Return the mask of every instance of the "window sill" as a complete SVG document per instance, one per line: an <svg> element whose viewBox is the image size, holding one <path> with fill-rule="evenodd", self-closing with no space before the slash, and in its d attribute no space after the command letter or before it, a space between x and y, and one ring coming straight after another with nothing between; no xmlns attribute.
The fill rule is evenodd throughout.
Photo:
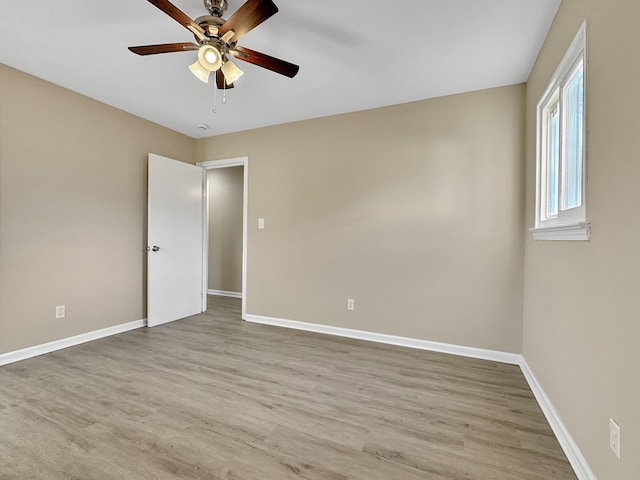
<svg viewBox="0 0 640 480"><path fill-rule="evenodd" d="M576 224L570 225L553 226L533 228L529 229L529 231L532 235L534 240L553 241L589 241L590 237L590 225L586 222L581 222Z"/></svg>

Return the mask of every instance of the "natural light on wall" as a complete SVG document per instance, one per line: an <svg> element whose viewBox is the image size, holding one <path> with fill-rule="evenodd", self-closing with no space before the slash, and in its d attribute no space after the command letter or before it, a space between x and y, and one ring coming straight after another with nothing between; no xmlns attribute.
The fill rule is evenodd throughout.
<svg viewBox="0 0 640 480"><path fill-rule="evenodd" d="M586 38L587 25L586 21L581 27L555 73L538 104L537 113L537 157L536 220L535 227L529 230L536 240L588 240L590 233L586 217L585 166L586 149L585 140L585 100Z"/></svg>

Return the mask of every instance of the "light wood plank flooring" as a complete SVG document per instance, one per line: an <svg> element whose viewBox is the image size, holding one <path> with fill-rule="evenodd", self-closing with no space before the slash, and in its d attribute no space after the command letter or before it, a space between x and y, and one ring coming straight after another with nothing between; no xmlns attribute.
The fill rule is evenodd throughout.
<svg viewBox="0 0 640 480"><path fill-rule="evenodd" d="M0 479L5 480L150 480L177 479L278 480L301 479L326 480L510 479L543 480L576 478L517 367L490 362L241 322L239 300L214 296L208 313L152 329L141 329L0 368Z"/></svg>

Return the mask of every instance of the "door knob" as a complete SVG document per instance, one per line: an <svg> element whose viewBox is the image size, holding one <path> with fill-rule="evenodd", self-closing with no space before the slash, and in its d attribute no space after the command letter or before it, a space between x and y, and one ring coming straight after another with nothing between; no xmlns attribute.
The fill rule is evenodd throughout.
<svg viewBox="0 0 640 480"><path fill-rule="evenodd" d="M152 251L155 252L159 251L160 249L160 247L156 245L155 244L152 248Z"/></svg>

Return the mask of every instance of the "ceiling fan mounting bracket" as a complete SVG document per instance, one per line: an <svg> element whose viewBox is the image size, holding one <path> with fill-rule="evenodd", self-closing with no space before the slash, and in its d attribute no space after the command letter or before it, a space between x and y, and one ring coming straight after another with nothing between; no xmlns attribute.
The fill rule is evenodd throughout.
<svg viewBox="0 0 640 480"><path fill-rule="evenodd" d="M205 8L209 11L211 16L220 17L223 15L227 8L227 0L203 0Z"/></svg>

